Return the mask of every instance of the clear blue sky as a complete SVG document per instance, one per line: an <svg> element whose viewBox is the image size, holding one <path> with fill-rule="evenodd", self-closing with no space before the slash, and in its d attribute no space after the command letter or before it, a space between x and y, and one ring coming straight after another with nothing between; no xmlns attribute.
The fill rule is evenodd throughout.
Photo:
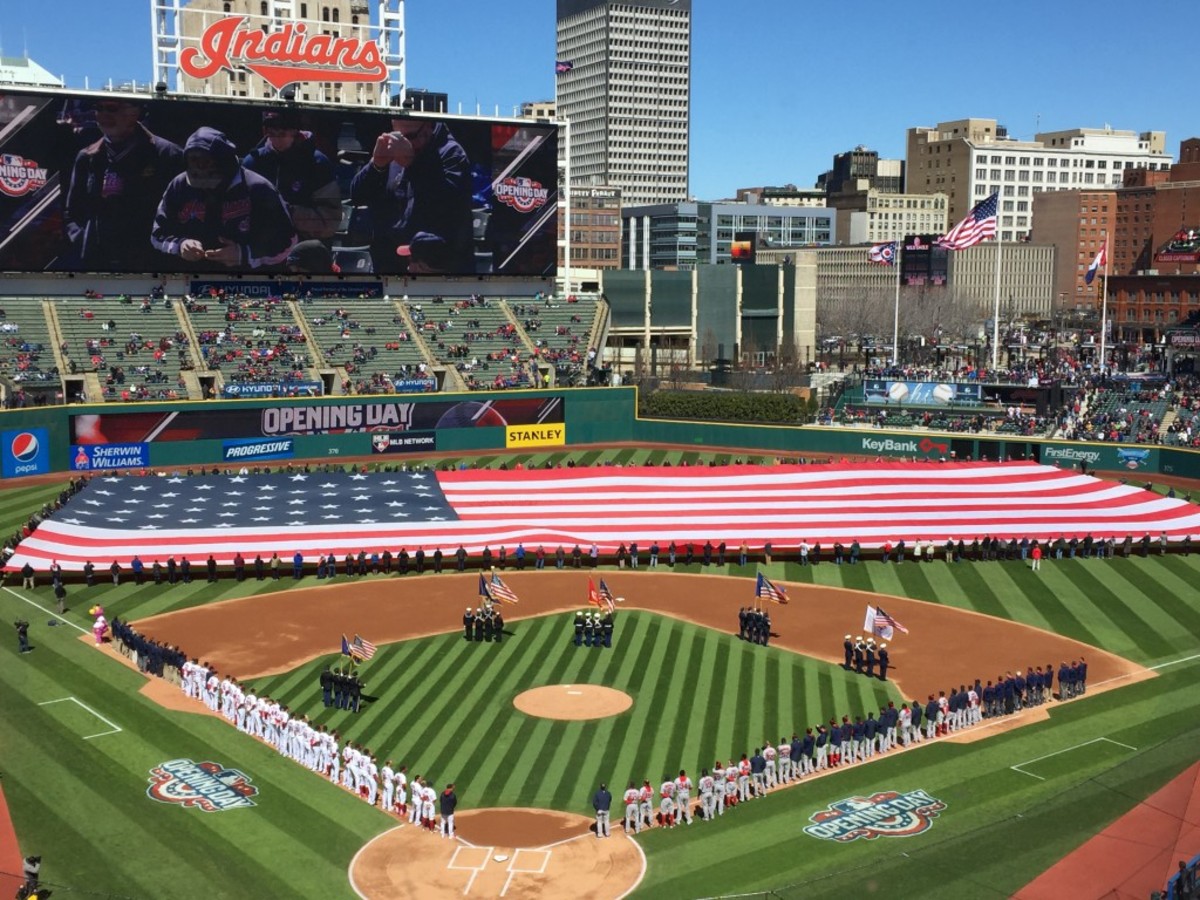
<svg viewBox="0 0 1200 900"><path fill-rule="evenodd" d="M740 0L736 3L694 0L691 192L702 200L731 196L737 187L789 183L810 187L835 154L863 143L886 157L903 157L905 128L970 116L997 118L1015 137L1031 138L1035 132L1087 126L1166 131L1168 152L1177 157L1180 140L1200 134L1200 109L1189 86L1198 13L1193 0L1171 0L1140 10L1114 0L1094 0L1087 4L1039 2L921 4L871 3L848 6L823 0ZM409 0L406 6L409 86L449 92L452 109L510 112L523 101L554 96L555 0ZM28 54L74 88L106 81L151 80L150 14L147 0L61 0L50 5L3 0L0 45L6 55Z"/></svg>

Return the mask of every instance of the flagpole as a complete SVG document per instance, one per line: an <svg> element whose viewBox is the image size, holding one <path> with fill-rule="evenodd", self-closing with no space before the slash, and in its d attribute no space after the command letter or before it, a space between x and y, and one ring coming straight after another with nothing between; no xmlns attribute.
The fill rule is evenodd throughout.
<svg viewBox="0 0 1200 900"><path fill-rule="evenodd" d="M903 237L895 241L896 249L893 259L895 270L894 326L893 331L893 354L892 363L893 367L898 367L899 339L898 341L900 292L901 283L900 272L900 256L903 241Z"/></svg>
<svg viewBox="0 0 1200 900"><path fill-rule="evenodd" d="M1002 243L1000 231L997 229L996 238L997 253L996 258L994 307L992 364L993 376L998 369L999 337L1000 297L1001 273L1001 257Z"/></svg>
<svg viewBox="0 0 1200 900"><path fill-rule="evenodd" d="M1109 276L1109 265L1107 249L1108 243L1108 236L1106 232L1104 243L1104 249L1105 269L1101 285L1102 303L1102 311L1100 353L1098 362L1099 370L1102 376L1105 368L1107 326L1107 280Z"/></svg>

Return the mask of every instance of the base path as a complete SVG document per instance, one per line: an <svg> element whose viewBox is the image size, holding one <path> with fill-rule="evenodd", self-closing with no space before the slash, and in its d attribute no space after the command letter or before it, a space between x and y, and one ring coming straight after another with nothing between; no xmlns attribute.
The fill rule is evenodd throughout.
<svg viewBox="0 0 1200 900"><path fill-rule="evenodd" d="M367 576L348 583L310 587L212 604L139 620L134 624L141 633L184 648L187 653L241 679L284 673L316 657L338 652L342 634L359 633L380 644L460 630L464 603L477 604L478 573L383 578ZM1085 656L1089 666L1089 693L1153 676L1149 670L1102 650L1030 626L930 602L888 596L886 609L911 631L889 643L890 676L909 698L920 698L976 677L985 681L1019 666L1053 664ZM728 633L736 633L738 608L752 601L753 582L745 578L605 569L602 574L614 594L626 598L620 609L650 610ZM767 604L772 620L772 645L840 665L844 633L860 634L865 605L877 594L807 585L790 585L788 605ZM504 571L505 582L520 596L520 603L505 605L506 627L530 617L581 609L586 595L589 570ZM578 597L580 602L564 606L563 597Z"/></svg>
<svg viewBox="0 0 1200 900"><path fill-rule="evenodd" d="M546 897L566 897L608 900L622 897L638 885L645 871L645 860L639 847L616 828L607 840L594 837L592 819L560 812L528 809L487 809L462 812L456 816L457 840L449 840L405 823L372 839L356 856L350 867L351 882L359 896L373 900L406 897L438 898L499 897L529 900Z"/></svg>
<svg viewBox="0 0 1200 900"><path fill-rule="evenodd" d="M14 896L23 883L23 860L14 826L1 787L0 789L0 897L6 898Z"/></svg>
<svg viewBox="0 0 1200 900"><path fill-rule="evenodd" d="M1200 764L1192 766L1087 842L1013 895L1021 900L1060 900L1067 897L1128 898L1139 900L1163 889L1169 879L1177 873L1179 860L1189 861L1200 849Z"/></svg>

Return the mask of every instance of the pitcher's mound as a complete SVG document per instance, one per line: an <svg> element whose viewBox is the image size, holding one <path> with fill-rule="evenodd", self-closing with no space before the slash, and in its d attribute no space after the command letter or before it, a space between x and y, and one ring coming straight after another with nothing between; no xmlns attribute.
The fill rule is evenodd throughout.
<svg viewBox="0 0 1200 900"><path fill-rule="evenodd" d="M379 835L360 850L351 865L350 880L359 896L371 900L406 897L440 898L503 897L507 900L538 900L545 897L571 897L592 900L621 897L638 885L645 871L644 858L636 844L615 828L610 839L598 840L590 829L592 819L550 810L485 809L465 812L456 817L460 839L451 841L406 824Z"/></svg>
<svg viewBox="0 0 1200 900"><path fill-rule="evenodd" d="M516 708L528 715L545 718L564 720L591 720L616 715L630 708L633 702L632 698L623 692L602 686L586 685L551 685L529 690L518 695L513 701Z"/></svg>

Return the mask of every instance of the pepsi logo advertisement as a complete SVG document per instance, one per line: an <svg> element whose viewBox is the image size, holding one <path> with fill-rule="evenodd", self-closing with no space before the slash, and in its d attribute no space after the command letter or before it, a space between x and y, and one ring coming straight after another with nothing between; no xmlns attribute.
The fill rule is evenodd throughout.
<svg viewBox="0 0 1200 900"><path fill-rule="evenodd" d="M22 477L49 472L49 441L48 430L43 428L5 431L0 436L3 445L2 472L4 478Z"/></svg>

